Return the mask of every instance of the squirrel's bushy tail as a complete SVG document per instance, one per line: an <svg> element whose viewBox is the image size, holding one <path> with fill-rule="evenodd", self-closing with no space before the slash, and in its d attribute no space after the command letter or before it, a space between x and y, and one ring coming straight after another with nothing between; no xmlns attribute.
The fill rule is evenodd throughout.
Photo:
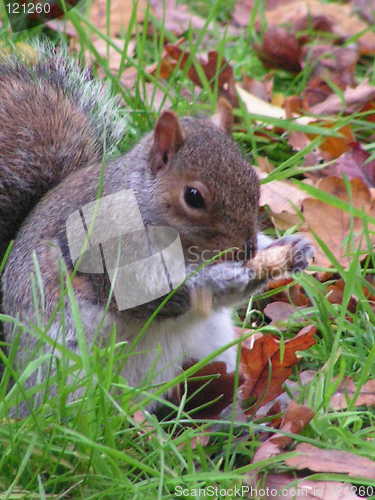
<svg viewBox="0 0 375 500"><path fill-rule="evenodd" d="M124 121L119 115L118 107L106 86L92 79L88 71L80 69L74 61L66 56L65 50L57 55L50 45L41 43L33 47L33 57L28 57L28 61L16 55L0 56L0 253L2 254L23 220L37 201L50 189L71 172L95 162L101 161L104 153L112 149L123 133Z"/></svg>

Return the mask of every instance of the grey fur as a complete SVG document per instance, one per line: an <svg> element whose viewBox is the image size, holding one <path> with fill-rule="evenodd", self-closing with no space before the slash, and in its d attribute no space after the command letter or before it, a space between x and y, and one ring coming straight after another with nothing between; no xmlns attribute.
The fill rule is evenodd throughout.
<svg viewBox="0 0 375 500"><path fill-rule="evenodd" d="M50 44L40 43L35 45L35 60L26 61L19 55L0 56L0 245L0 254L4 252L9 242L15 235L17 228L36 202L45 193L71 172L103 159L104 154L113 150L124 130L125 122L108 87L92 79L88 71L81 69L71 58L67 58L64 50L60 53L56 53Z"/></svg>
<svg viewBox="0 0 375 500"><path fill-rule="evenodd" d="M117 142L121 128L121 121L106 88L90 80L88 73L63 56L54 58L48 46L40 62L29 66L12 57L0 64L0 172L0 241L3 249L11 237L17 236L2 279L3 311L24 323L20 347L16 357L17 366L21 370L37 356L38 343L35 327L45 328L52 314L58 313L50 325L48 335L53 341L62 342L73 351L80 352L70 302L61 295L60 265L62 257L68 272L72 271L65 226L69 215L96 199L99 185L103 185L103 196L131 188L136 196L144 225L170 226L180 234L188 273L204 263L204 252L217 253L233 247L253 250L270 242L256 234L259 193L259 182L255 172L243 157L235 143L219 128L206 119L186 118L179 120L171 112L163 117L169 125L165 128L160 118L154 132L147 134L128 154L106 164L102 161L104 150ZM129 357L121 372L131 385L140 385L155 363L157 368L151 380L157 384L174 377L181 370L185 360L200 359L234 340L230 309L264 286L266 279L258 280L252 269L245 266L236 250L231 260L206 266L186 280L156 318L138 345L141 355ZM77 273L72 281L88 346L105 343L114 327L119 341L130 342L137 336L146 318L161 301L119 312L113 300L109 302L110 284L106 275ZM205 211L192 211L183 201L184 188L192 183L200 183L207 193ZM192 291L207 288L213 296L213 310L206 318L191 307ZM274 244L289 245L293 250L291 272L298 255L302 253L298 269L305 267L311 246L299 237L294 240L280 240ZM35 277L35 258L38 263L43 288L38 311L33 302L33 281ZM236 349L232 347L218 355L218 359L226 363L229 371L235 368ZM47 362L26 382L29 386L49 375ZM16 332L8 322L5 326L6 341L12 342ZM55 347L45 343L42 352L58 358ZM25 403L18 408L21 416L30 411ZM158 126L164 129L160 142L157 134ZM196 260L190 252L194 245ZM69 397L78 397L79 391Z"/></svg>

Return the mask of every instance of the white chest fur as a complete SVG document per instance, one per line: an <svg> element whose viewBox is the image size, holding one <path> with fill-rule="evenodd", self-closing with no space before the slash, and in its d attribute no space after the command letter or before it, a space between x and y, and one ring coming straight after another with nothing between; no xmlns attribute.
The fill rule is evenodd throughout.
<svg viewBox="0 0 375 500"><path fill-rule="evenodd" d="M218 311L211 313L209 317L205 318L200 317L194 313L188 313L177 318L172 318L153 322L138 342L134 351L127 360L122 373L131 385L137 386L143 381L148 381L154 383L160 383L174 378L181 370L183 363L190 360L198 360L205 357L217 349L226 345L234 339L234 331L231 319L231 309L223 308ZM215 359L226 362L229 373L235 368L236 360L236 345L219 354ZM125 339L133 338L140 330L141 322L135 321L131 324L127 323L125 328L120 326L119 337Z"/></svg>

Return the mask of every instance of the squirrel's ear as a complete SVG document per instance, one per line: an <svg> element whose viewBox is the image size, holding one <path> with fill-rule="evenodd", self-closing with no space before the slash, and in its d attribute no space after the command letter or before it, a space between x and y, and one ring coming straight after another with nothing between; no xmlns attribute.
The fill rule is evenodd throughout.
<svg viewBox="0 0 375 500"><path fill-rule="evenodd" d="M212 116L211 121L218 127L226 133L230 135L234 120L233 113L233 109L231 105L227 99L223 97L219 97L218 101L216 113Z"/></svg>
<svg viewBox="0 0 375 500"><path fill-rule="evenodd" d="M154 141L151 150L151 167L154 173L160 170L166 166L172 157L178 150L184 141L184 135L180 123L176 114L171 111L164 111L160 116L156 124L154 132Z"/></svg>

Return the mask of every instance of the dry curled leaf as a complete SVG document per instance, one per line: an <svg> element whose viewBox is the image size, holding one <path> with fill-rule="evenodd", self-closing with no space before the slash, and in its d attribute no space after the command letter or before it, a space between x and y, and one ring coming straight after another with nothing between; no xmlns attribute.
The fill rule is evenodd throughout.
<svg viewBox="0 0 375 500"><path fill-rule="evenodd" d="M309 81L307 85L303 91L301 97L303 104L303 108L311 113L311 110L314 106L326 101L332 94L332 88L328 84L325 78L319 76L312 76Z"/></svg>
<svg viewBox="0 0 375 500"><path fill-rule="evenodd" d="M302 202L304 217L309 231L318 235L326 244L341 265L348 266L352 260L352 253L360 249L364 251L368 250L368 244L363 235L364 224L361 218L352 216L347 212L317 199L307 198ZM320 180L316 187L348 203L368 215L375 217L375 204L369 189L359 178L350 180L351 194L348 194L344 180L337 177L327 177ZM332 265L329 259L321 249L317 248L315 259L316 265L327 267ZM352 232L353 238L350 243L347 237ZM374 231L374 225L369 224L369 230Z"/></svg>
<svg viewBox="0 0 375 500"><path fill-rule="evenodd" d="M319 171L319 175L332 176L341 176L346 175L349 179L358 178L362 180L368 187L375 187L375 160L368 161L370 157L370 155L359 142L356 142L351 145L351 149L338 157L335 163L329 165Z"/></svg>
<svg viewBox="0 0 375 500"><path fill-rule="evenodd" d="M190 450L194 450L199 447L205 447L209 444L210 436L206 428L206 433L194 434L194 436L190 439L181 443L176 447L180 450L182 450L187 448Z"/></svg>
<svg viewBox="0 0 375 500"><path fill-rule="evenodd" d="M251 10L254 6L254 0L236 0L235 5L233 16L234 23L240 26L247 26L249 21L249 17L251 12ZM284 0L264 0L264 5L268 10L276 7L286 1Z"/></svg>
<svg viewBox="0 0 375 500"><path fill-rule="evenodd" d="M287 180L274 180L274 181L262 184L261 186L260 207L267 205L276 226L281 229L285 229L293 225L301 223L301 218L298 214L298 212L301 208L303 200L307 198L307 194L289 181ZM258 171L258 174L261 179L266 178L265 174Z"/></svg>
<svg viewBox="0 0 375 500"><path fill-rule="evenodd" d="M297 485L289 486L293 481L295 485L296 477L290 474L268 474L265 485L268 489L262 499L291 500L359 500L364 499L355 494L351 485L346 483L327 481L315 481L299 478Z"/></svg>
<svg viewBox="0 0 375 500"><path fill-rule="evenodd" d="M252 350L242 345L241 356L241 372L244 377L244 383L241 388L241 398L252 406L245 412L251 414L255 413L257 409L275 398L283 392L282 385L292 372L292 367L299 362L296 352L307 349L316 343L313 337L316 332L315 326L309 325L301 330L295 337L284 342L283 348L281 349L280 341L274 337L269 335L264 335L256 340L253 345Z"/></svg>
<svg viewBox="0 0 375 500"><path fill-rule="evenodd" d="M258 462L280 454L282 450L292 442L292 438L285 435L281 432L285 432L297 434L301 432L314 416L314 412L306 406L300 405L292 401L289 405L282 419L280 426L280 432L273 435L263 442L254 455L252 462L254 464ZM247 475L247 482L253 485L256 485L257 475L256 471Z"/></svg>
<svg viewBox="0 0 375 500"><path fill-rule="evenodd" d="M351 113L359 110L368 103L375 100L375 86L370 84L368 81L364 81L355 88L347 88L343 94L343 99L340 95L332 94L323 101L310 107L310 113L317 115L324 115L335 114L343 112L347 113Z"/></svg>
<svg viewBox="0 0 375 500"><path fill-rule="evenodd" d="M313 471L318 472L345 473L354 476L371 479L375 479L375 461L369 459L346 451L331 449L322 449L307 443L302 443L297 445L296 450L299 454L285 460L286 464L299 470L308 468Z"/></svg>
<svg viewBox="0 0 375 500"><path fill-rule="evenodd" d="M359 50L361 54L373 54L375 51L375 33L368 29L370 27L352 12L352 6L349 4L337 6L335 3L324 3L317 0L286 0L282 4L266 13L266 18L269 25L288 25L293 27L297 30L303 29L304 26L317 26L321 29L325 27L338 37L346 39L363 32L358 38Z"/></svg>
<svg viewBox="0 0 375 500"><path fill-rule="evenodd" d="M226 363L219 361L214 361L201 369L187 380L187 402L185 406L185 410L190 411L202 406L206 406L200 410L193 413L195 418L218 418L222 410L231 404L233 399L235 384L235 373L227 373ZM185 389L185 385L181 384L174 393L173 398L177 403L181 400L181 396ZM183 368L186 369L194 363L185 363Z"/></svg>
<svg viewBox="0 0 375 500"><path fill-rule="evenodd" d="M314 412L306 406L300 405L292 401L289 405L281 421L280 427L280 431L297 434L301 432L314 416ZM280 432L273 435L263 442L254 455L252 462L254 464L258 462L280 454L284 448L292 442L292 438L285 435ZM246 475L246 482L253 487L256 487L258 478L258 473L256 469L255 470Z"/></svg>
<svg viewBox="0 0 375 500"><path fill-rule="evenodd" d="M111 72L118 72L120 68L121 64L126 65L127 59L133 55L136 43L132 39L127 45L127 51L125 54L124 51L125 41L118 38L111 39L112 46L105 40L101 38L92 38L91 41L93 46L101 57L105 59ZM96 62L96 58L90 50L85 51L85 56L90 63L92 64ZM72 48L77 47L78 49L79 40L73 39L71 46Z"/></svg>
<svg viewBox="0 0 375 500"><path fill-rule="evenodd" d="M280 323L283 323L287 321L291 314L292 314L298 309L294 305L281 301L275 301L267 305L264 309L264 314L272 320L270 324L278 324L279 327L281 327Z"/></svg>
<svg viewBox="0 0 375 500"><path fill-rule="evenodd" d="M177 4L176 0L169 0L163 1L155 0L151 0L151 4L153 9L153 13L163 24L167 30L178 36L182 35L185 32L191 27L197 29L201 29L205 26L206 20L190 12L187 6L182 4Z"/></svg>
<svg viewBox="0 0 375 500"><path fill-rule="evenodd" d="M89 20L96 28L105 33L107 32L107 25L109 25L109 33L111 37L120 34L121 30L127 28L133 15L133 8L137 8L135 16L136 23L142 22L146 6L146 0L138 0L136 3L132 0L111 0L110 5L109 19L108 20L107 12L108 2L105 0L94 0L91 5Z"/></svg>
<svg viewBox="0 0 375 500"><path fill-rule="evenodd" d="M270 67L282 68L290 71L297 72L301 70L301 65L300 61L301 57L301 47L294 33L292 33L282 27L274 26L270 26L264 35L262 45L255 45L254 47L261 59Z"/></svg>
<svg viewBox="0 0 375 500"><path fill-rule="evenodd" d="M315 81L318 77L323 81L329 80L333 82L339 87L344 89L348 86L355 86L355 70L359 56L357 47L342 47L325 44L316 44L311 46L310 45L303 47L303 68L307 65L312 68L312 76ZM309 83L304 91L305 95L309 90Z"/></svg>
<svg viewBox="0 0 375 500"><path fill-rule="evenodd" d="M241 83L241 87L251 94L252 94L266 102L270 102L272 98L273 82L273 74L267 74L262 80L258 80L245 75Z"/></svg>
<svg viewBox="0 0 375 500"><path fill-rule="evenodd" d="M232 67L225 58L220 57L217 51L210 51L205 59L202 55L198 60L209 84L213 86L217 84L220 94L226 98L233 106L237 106L237 96L235 86L234 75ZM183 69L190 60L190 53L180 48L178 44L166 44L165 49L166 53L174 62L179 68ZM195 67L191 62L187 74L194 84L198 86L203 87L202 79Z"/></svg>
<svg viewBox="0 0 375 500"><path fill-rule="evenodd" d="M327 160L330 160L338 157L344 153L350 150L355 140L353 134L352 129L349 125L345 125L336 131L342 136L340 137L335 137L329 136L324 138L320 144L319 150L323 158ZM319 125L326 128L333 128L336 124L333 122L326 122ZM312 139L316 137L315 135L309 133L309 137Z"/></svg>
<svg viewBox="0 0 375 500"><path fill-rule="evenodd" d="M327 287L327 298L330 303L335 304L342 304L344 296L345 288L345 281L341 279L335 282ZM347 305L348 311L354 313L356 309L357 305L357 301L355 297L351 296Z"/></svg>
<svg viewBox="0 0 375 500"><path fill-rule="evenodd" d="M368 23L373 24L375 23L375 0L352 0L353 8L354 6L354 11L358 13L362 18L368 22Z"/></svg>
<svg viewBox="0 0 375 500"><path fill-rule="evenodd" d="M352 379L347 376L341 383L335 393L332 397L330 401L330 407L336 410L339 410L347 408L348 404L353 398L356 393L356 386ZM359 406L363 405L368 406L375 406L375 379L368 381L362 386L358 395L355 401L355 406Z"/></svg>

